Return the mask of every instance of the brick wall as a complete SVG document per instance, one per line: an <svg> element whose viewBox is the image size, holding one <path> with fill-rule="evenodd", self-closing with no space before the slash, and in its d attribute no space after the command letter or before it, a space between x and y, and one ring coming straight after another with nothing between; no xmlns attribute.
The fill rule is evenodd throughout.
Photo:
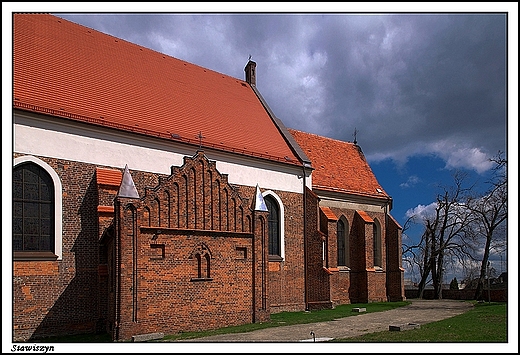
<svg viewBox="0 0 520 355"><path fill-rule="evenodd" d="M333 207L331 209L337 218L337 220L332 220L327 222L328 248L328 262L334 273L330 275L331 299L334 305L346 304L350 304L350 277L351 265L338 265L337 244L337 224L339 219L343 217L343 221L346 221L345 228L345 235L347 239L347 243L351 239L350 234L350 229L352 218L354 211L350 210Z"/></svg>
<svg viewBox="0 0 520 355"><path fill-rule="evenodd" d="M387 285L388 301L401 301L406 299L404 292L404 270L402 267L402 247L401 228L393 218L389 216L387 220L386 246L387 252Z"/></svg>
<svg viewBox="0 0 520 355"><path fill-rule="evenodd" d="M275 191L284 202L286 259L273 264L279 267L276 271L268 272L267 254L261 265L254 265L257 276L264 267L264 281L253 284L253 239L246 234L251 232L253 217L248 210L254 202L254 188L228 185L226 174L218 174L213 163L201 158L189 168L173 168L178 174L167 190L160 188L172 177L138 171L131 172L140 197L147 196L137 212L139 219L136 228L146 227L177 228L196 231L231 231L229 235L210 233L191 233L197 240L189 239L187 234L175 237L172 233L166 243L166 234L151 242L153 230L140 230L132 248L137 249L137 268L139 289L145 292L130 296L138 308L132 310L140 319L139 329L130 327L128 333L160 330L167 331L208 329L219 326L238 324L269 319L269 309L276 311L305 309L304 295L303 199L301 194ZM96 181L96 166L75 162L39 157L56 171L63 184L63 260L54 262L18 261L14 263L13 281L14 305L13 311L14 339L21 341L49 336L92 332L101 330L116 331L116 315L122 308L115 305L118 286L124 296L123 284L115 285L115 272L128 272L129 264L116 268L118 249L123 246L114 242L115 228L111 224L115 214L112 208L118 187ZM186 281L188 271L193 272L194 260L189 258L190 252L201 245L207 246L211 252L212 281ZM179 322L172 324L171 319L174 315L167 304L157 303L166 294L172 295L172 281L176 284L174 308ZM210 189L221 190L220 200L211 198ZM251 309L251 298L255 291L257 309ZM260 244L256 248L257 256L261 255ZM136 284L133 275L130 288ZM176 207L180 213L171 213ZM219 183L207 183L216 179ZM188 185L182 181L194 181Z"/></svg>
<svg viewBox="0 0 520 355"><path fill-rule="evenodd" d="M319 213L319 198L310 190L306 188L306 214L307 222L306 227L307 231L306 246L308 258L307 259L307 286L308 294L307 301L309 309L331 308L332 304L330 298L330 285L329 274L324 270L323 251L323 244L326 240L326 236L323 232L319 230L320 226Z"/></svg>
<svg viewBox="0 0 520 355"><path fill-rule="evenodd" d="M371 272L372 225L352 210L333 210L337 217L346 216L350 230L350 270L338 270L337 265L335 223L320 223L318 197L307 188L305 210L307 225L303 225L304 200L302 194L274 191L284 203L285 225L284 231L285 257L282 261L268 261L267 255L258 252L267 244L261 237L266 231L265 221L251 210L254 200L255 187L231 186L227 181L227 175L218 173L213 162L207 160L202 154L194 158L186 157L183 167L173 167L171 177L134 170L131 174L141 199L123 199L118 216L126 236L117 241L117 226L112 224L117 212L113 208L118 186L97 181L96 166L40 157L58 173L63 185L63 261L15 261L13 265L14 308L13 312L14 340L21 341L49 336L109 330L117 339L126 339L138 333L161 331L170 332L208 329L269 319L269 313L331 307L335 304L383 300L386 296L386 270ZM195 250L205 250L209 253L210 277L193 277L199 271ZM384 225L381 231L383 248L395 248L395 241L387 240ZM396 255L387 263L384 249L383 262L394 270ZM384 221L381 215L371 213L371 217ZM322 259L324 241L327 260ZM136 221L129 230L128 221ZM115 304L119 296L122 304ZM115 277L120 274L119 284Z"/></svg>
<svg viewBox="0 0 520 355"><path fill-rule="evenodd" d="M283 202L285 227L284 232L285 259L278 261L269 260L268 287L269 301L271 309L271 313L275 313L285 311L300 311L305 309L304 278L304 263L303 198L301 194L276 190L272 190ZM239 186L235 186L242 196L254 196L255 189L253 187Z"/></svg>
<svg viewBox="0 0 520 355"><path fill-rule="evenodd" d="M285 223L284 230L284 236L285 258L280 261L269 260L269 295L271 310L272 314L283 311L301 311L305 309L304 278L305 267L304 250L303 205L303 198L301 194L291 193L274 190L283 202Z"/></svg>
<svg viewBox="0 0 520 355"><path fill-rule="evenodd" d="M329 222L327 228L329 249L328 256L328 262L333 272L330 277L332 299L335 304L346 304L356 302L375 302L387 300L386 275L391 266L387 259L385 213L365 212L362 218L355 210L335 207L330 207L338 219L343 217L346 221L346 225L349 241L350 262L347 268L337 266L337 254L336 221ZM378 221L378 226L382 244L381 256L382 268L374 268L373 243L373 230L374 220ZM391 251L395 254L401 251ZM393 249L397 245L391 245Z"/></svg>
<svg viewBox="0 0 520 355"><path fill-rule="evenodd" d="M158 178L158 185L146 188L140 199L117 198L115 208L115 228L117 232L113 244L115 254L109 267L114 279L114 292L109 295L115 307L109 318L107 327L118 341L130 339L133 335L154 332L174 333L182 331L196 331L269 320L269 301L266 239L267 235L267 212L252 211L250 207L254 193L252 189L251 199L242 197L238 189L228 184L227 177L216 170L214 162L208 161L200 151L195 158L186 157L182 167L173 167L171 176ZM136 181L147 181L147 177L135 172Z"/></svg>
<svg viewBox="0 0 520 355"><path fill-rule="evenodd" d="M95 167L90 165L43 157L37 157L51 166L61 179L63 188L63 248L62 261L13 261L13 341L25 341L60 334L71 334L95 331L98 320L98 270L97 213L96 208L97 196L94 178ZM14 154L15 158L21 154Z"/></svg>

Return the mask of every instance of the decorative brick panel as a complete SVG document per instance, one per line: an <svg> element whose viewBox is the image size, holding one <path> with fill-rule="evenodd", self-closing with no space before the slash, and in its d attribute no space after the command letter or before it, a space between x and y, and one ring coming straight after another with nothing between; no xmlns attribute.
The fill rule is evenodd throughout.
<svg viewBox="0 0 520 355"><path fill-rule="evenodd" d="M266 212L251 211L250 200L242 197L238 190L227 182L227 177L216 170L214 161L210 161L199 151L193 158L187 157L181 167L173 167L171 175L165 178L159 177L157 186L146 187L140 199L117 198L115 206L115 230L122 232L115 236L114 250L121 250L112 260L111 269L115 293L111 297L115 307L107 327L113 330L113 339L126 340L137 334L155 332L174 333L182 331L195 331L269 320L268 277L266 239L267 235ZM137 175L137 181L143 178Z"/></svg>

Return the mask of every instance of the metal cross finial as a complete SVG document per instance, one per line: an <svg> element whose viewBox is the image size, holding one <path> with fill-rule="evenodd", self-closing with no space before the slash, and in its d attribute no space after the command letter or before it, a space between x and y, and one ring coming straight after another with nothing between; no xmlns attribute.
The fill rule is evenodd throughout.
<svg viewBox="0 0 520 355"><path fill-rule="evenodd" d="M353 136L354 136L354 142L352 143L357 144L357 132L358 132L356 128L355 128Z"/></svg>
<svg viewBox="0 0 520 355"><path fill-rule="evenodd" d="M202 139L205 138L202 134L200 130L199 133L199 134L195 137L199 139L199 149L201 149L202 143Z"/></svg>

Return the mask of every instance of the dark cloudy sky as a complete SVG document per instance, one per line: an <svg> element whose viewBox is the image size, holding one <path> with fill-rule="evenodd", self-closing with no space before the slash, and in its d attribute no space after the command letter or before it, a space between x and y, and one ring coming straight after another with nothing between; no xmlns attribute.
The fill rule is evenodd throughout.
<svg viewBox="0 0 520 355"><path fill-rule="evenodd" d="M472 180L481 182L488 178L492 165L488 160L499 151L506 152L509 163L510 192L515 200L510 205L511 216L517 216L518 37L518 3L470 3L454 5L424 5L417 3L357 4L288 3L279 6L256 3L212 3L180 5L175 3L138 3L93 5L46 3L35 5L16 4L10 11L44 11L183 60L244 80L244 68L250 55L257 64L257 87L275 114L288 127L350 142L357 130L357 140L382 186L394 199L393 215L402 225L410 213L425 208L434 201L439 184L450 184L453 170L462 168ZM517 258L517 233L510 241L509 257ZM494 255L495 269L504 267L497 262L499 255Z"/></svg>

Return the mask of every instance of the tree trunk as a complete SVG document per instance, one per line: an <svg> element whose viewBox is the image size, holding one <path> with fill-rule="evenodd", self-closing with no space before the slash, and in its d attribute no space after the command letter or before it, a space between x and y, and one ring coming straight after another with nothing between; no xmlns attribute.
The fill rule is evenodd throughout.
<svg viewBox="0 0 520 355"><path fill-rule="evenodd" d="M427 267L424 271L422 275L421 274L421 279L418 286L419 290L418 291L418 298L422 299L428 275L429 276L430 269Z"/></svg>
<svg viewBox="0 0 520 355"><path fill-rule="evenodd" d="M475 300L479 300L483 298L482 297L484 286L484 281L486 277L486 273L488 266L487 267L489 258L491 241L492 237L492 230L486 237L486 245L484 249L484 254L480 270L480 274L474 298Z"/></svg>
<svg viewBox="0 0 520 355"><path fill-rule="evenodd" d="M426 237L424 238L425 242L425 247L423 259L423 265L422 270L421 279L418 286L419 287L418 294L418 298L422 299L424 291L426 284L427 278L429 275L431 268L430 256L431 244L431 236L430 231L427 227L424 236Z"/></svg>

